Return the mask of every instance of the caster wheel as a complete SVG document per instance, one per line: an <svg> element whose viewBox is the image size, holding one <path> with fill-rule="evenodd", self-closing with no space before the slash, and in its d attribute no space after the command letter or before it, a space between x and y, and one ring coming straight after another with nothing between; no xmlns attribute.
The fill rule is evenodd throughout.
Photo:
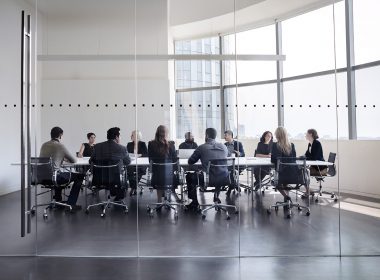
<svg viewBox="0 0 380 280"><path fill-rule="evenodd" d="M124 214L128 214L128 210L124 210Z"/></svg>
<svg viewBox="0 0 380 280"><path fill-rule="evenodd" d="M227 215L226 220L230 220L231 219L229 215L228 217Z"/></svg>
<svg viewBox="0 0 380 280"><path fill-rule="evenodd" d="M269 209L267 209L267 214L271 214L271 210Z"/></svg>
<svg viewBox="0 0 380 280"><path fill-rule="evenodd" d="M310 211L306 212L306 216L310 216L310 212L308 212Z"/></svg>
<svg viewBox="0 0 380 280"><path fill-rule="evenodd" d="M318 203L320 201L317 199L315 199L315 202Z"/></svg>
<svg viewBox="0 0 380 280"><path fill-rule="evenodd" d="M143 191L140 191L139 194L142 195L143 193Z"/></svg>
<svg viewBox="0 0 380 280"><path fill-rule="evenodd" d="M247 189L244 189L244 192L247 192Z"/></svg>
<svg viewBox="0 0 380 280"><path fill-rule="evenodd" d="M331 198L334 198L335 196L336 195L331 195Z"/></svg>
<svg viewBox="0 0 380 280"><path fill-rule="evenodd" d="M44 214L43 217L44 220L47 220L48 219L48 215L46 214Z"/></svg>
<svg viewBox="0 0 380 280"><path fill-rule="evenodd" d="M297 211L302 211L302 208L300 207L296 208L299 210Z"/></svg>
<svg viewBox="0 0 380 280"><path fill-rule="evenodd" d="M289 214L287 214L286 218L289 219L291 218L291 215Z"/></svg>
<svg viewBox="0 0 380 280"><path fill-rule="evenodd" d="M150 213L151 209L148 205L147 208L147 212Z"/></svg>
<svg viewBox="0 0 380 280"><path fill-rule="evenodd" d="M336 198L335 197L334 202L337 202L338 200L338 198Z"/></svg>
<svg viewBox="0 0 380 280"><path fill-rule="evenodd" d="M35 214L35 210L34 209L30 211L31 215L34 215Z"/></svg>
<svg viewBox="0 0 380 280"><path fill-rule="evenodd" d="M239 212L237 209L235 212L236 215L240 213Z"/></svg>
<svg viewBox="0 0 380 280"><path fill-rule="evenodd" d="M320 192L319 196L322 197L322 194Z"/></svg>
<svg viewBox="0 0 380 280"><path fill-rule="evenodd" d="M276 213L279 209L279 208L277 205L275 208L274 206Z"/></svg>
<svg viewBox="0 0 380 280"><path fill-rule="evenodd" d="M265 194L265 191L263 189L262 194Z"/></svg>
<svg viewBox="0 0 380 280"><path fill-rule="evenodd" d="M215 211L220 212L220 208L219 207L215 207Z"/></svg>
<svg viewBox="0 0 380 280"><path fill-rule="evenodd" d="M89 210L87 209L85 210L85 214L89 215L87 214L89 214Z"/></svg>
<svg viewBox="0 0 380 280"><path fill-rule="evenodd" d="M105 214L103 213L102 212L100 216L103 218L105 217Z"/></svg>
<svg viewBox="0 0 380 280"><path fill-rule="evenodd" d="M202 214L202 220L205 220L206 219L206 215Z"/></svg>
<svg viewBox="0 0 380 280"><path fill-rule="evenodd" d="M175 213L174 215L174 219L177 220L178 220L178 213Z"/></svg>

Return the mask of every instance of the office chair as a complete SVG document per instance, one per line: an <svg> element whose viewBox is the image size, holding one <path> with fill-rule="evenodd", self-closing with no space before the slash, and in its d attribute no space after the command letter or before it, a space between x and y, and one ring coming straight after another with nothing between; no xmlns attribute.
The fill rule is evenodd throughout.
<svg viewBox="0 0 380 280"><path fill-rule="evenodd" d="M329 197L335 201L333 202L338 202L338 197L334 192L324 191L322 189L322 183L326 177L333 177L337 174L336 169L335 163L336 157L336 153L331 153L330 151L328 159L328 162L334 164L329 166L326 174L324 174L320 173L319 176L313 176L319 184L319 189L317 190L310 190L310 192L314 199L314 195L317 194L316 199L315 197L315 202L319 202L319 195L321 198L323 194L327 194L331 196Z"/></svg>
<svg viewBox="0 0 380 280"><path fill-rule="evenodd" d="M111 197L110 193L112 188L121 188L125 197L126 183L126 171L122 167L122 163L109 160L98 160L91 163L90 173L87 180L89 185L91 189L99 195L100 190L105 190L105 195L107 199L98 203L92 204L87 206L85 212L87 214L89 214L89 210L93 207L99 206L102 207L101 217L105 217L106 211L112 205L122 207L126 215L128 212L128 207L125 203L123 199L115 201L111 201ZM87 204L87 195L86 197L86 206Z"/></svg>
<svg viewBox="0 0 380 280"><path fill-rule="evenodd" d="M291 191L296 191L296 200L297 198L297 192L301 186L308 186L310 181L306 165L306 158L296 158L284 157L277 159L275 175L274 181L276 189L280 190ZM287 218L291 218L292 212L292 208L295 207L300 211L307 209L306 216L310 216L310 208L305 206L301 206L298 202L294 203L289 199L284 202L277 202L273 205L267 210L268 214L271 214L271 210L273 207L277 213L279 207L283 206L288 209Z"/></svg>
<svg viewBox="0 0 380 280"><path fill-rule="evenodd" d="M170 210L174 210L174 219L178 219L178 210L173 206L183 206L183 203L179 202L171 202L171 197L175 190L178 186L183 184L183 176L182 176L179 164L179 159L175 162L159 159L152 159L150 163L148 174L148 184L157 190L164 190L164 199L162 202L147 204L147 211L152 218L154 213L155 212L159 211L163 208Z"/></svg>
<svg viewBox="0 0 380 280"><path fill-rule="evenodd" d="M259 189L264 195L266 189L267 191L270 187L272 187L274 183L274 170L270 167L264 167L270 169L268 170L264 169L261 167L257 167L259 168L259 172L263 171L265 174L265 176L261 178L261 183ZM254 155L256 158L257 152L257 150L256 149ZM254 167L252 171L253 173L254 171Z"/></svg>
<svg viewBox="0 0 380 280"><path fill-rule="evenodd" d="M235 170L235 158L231 158L227 159L220 159L210 160L208 164L206 172L204 174L204 187L200 189L204 192L213 192L214 194L213 204L204 204L199 207L206 207L201 211L202 219L205 219L207 211L214 209L217 211L222 211L226 213L227 220L229 220L230 216L228 212L228 208L234 209L234 213L238 215L238 208L234 205L221 204L219 197L220 191L225 190L230 185L235 183L237 178L237 174ZM210 186L214 189L207 190Z"/></svg>
<svg viewBox="0 0 380 280"><path fill-rule="evenodd" d="M68 187L70 183L70 178L67 183L59 184L58 185L57 178L59 171L54 169L53 162L51 158L47 157L31 157L31 185L36 187L40 184L41 188L49 189L37 194L37 196L50 192L50 202L34 205L31 209L31 214L34 215L38 206L48 206L44 209L43 216L44 220L48 219L47 210L57 206L61 206L66 208L72 212L72 206L66 203L62 202L56 201L53 194L59 187L64 189Z"/></svg>

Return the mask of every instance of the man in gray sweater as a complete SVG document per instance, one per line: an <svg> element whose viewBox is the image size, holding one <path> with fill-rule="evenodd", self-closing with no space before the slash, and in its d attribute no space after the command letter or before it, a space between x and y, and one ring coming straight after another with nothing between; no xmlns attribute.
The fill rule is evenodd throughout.
<svg viewBox="0 0 380 280"><path fill-rule="evenodd" d="M62 185L70 182L74 182L71 188L70 194L67 201L67 204L71 205L73 210L78 210L82 207L76 205L82 183L84 178L84 174L82 174L64 171L61 167L64 160L70 163L76 163L76 158L72 156L65 146L60 142L63 134L63 130L59 127L53 127L51 130L51 140L44 143L41 147L40 153L40 157L51 157L53 162L54 169L58 171L57 176L57 181L58 185ZM62 191L63 187L58 186L55 190L54 199L58 202L62 202Z"/></svg>
<svg viewBox="0 0 380 280"><path fill-rule="evenodd" d="M210 160L219 159L226 159L228 155L228 151L226 146L224 144L216 142L217 131L213 128L207 128L205 134L205 143L199 146L188 160L188 164L191 165L195 164L199 160L201 160L202 167L202 171L206 172L208 164ZM203 173L198 174L194 173L188 173L186 177L187 184L188 188L188 195L192 202L188 206L188 208L193 209L198 209L199 205L197 198L197 192L196 188L198 184L203 186L204 182ZM224 169L219 171L220 174L227 173L224 175L228 176L228 171L226 168L220 167ZM219 199L215 197L214 199Z"/></svg>

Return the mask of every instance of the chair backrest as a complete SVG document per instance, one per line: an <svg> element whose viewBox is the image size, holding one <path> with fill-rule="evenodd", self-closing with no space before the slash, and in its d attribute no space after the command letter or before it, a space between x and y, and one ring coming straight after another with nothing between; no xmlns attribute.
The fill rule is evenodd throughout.
<svg viewBox="0 0 380 280"><path fill-rule="evenodd" d="M116 186L120 187L122 186L121 173L121 161L109 160L96 160L91 163L92 182L92 186L101 187L112 187Z"/></svg>
<svg viewBox="0 0 380 280"><path fill-rule="evenodd" d="M151 186L157 188L164 188L177 187L179 178L178 176L179 170L179 163L178 159L174 162L170 159L164 159L152 159L150 162L151 182Z"/></svg>
<svg viewBox="0 0 380 280"><path fill-rule="evenodd" d="M31 157L31 184L34 185L39 185L37 184L46 185L54 185L54 169L52 159L48 157Z"/></svg>
<svg viewBox="0 0 380 280"><path fill-rule="evenodd" d="M230 176L235 170L235 158L227 158L225 159L214 159L209 161L207 171L208 181L208 185L214 187L220 187L229 185L233 183L232 180L235 176Z"/></svg>
<svg viewBox="0 0 380 280"><path fill-rule="evenodd" d="M334 164L328 167L328 172L327 172L329 176L333 176L332 177L336 175L336 168L335 164L336 158L336 153L331 153L330 151L329 155L328 160L329 163L333 163Z"/></svg>
<svg viewBox="0 0 380 280"><path fill-rule="evenodd" d="M308 184L308 174L306 168L306 158L285 157L281 157L277 159L277 170L276 168L277 175L275 179L275 186L286 185L290 185L290 184L299 186L304 185L304 186Z"/></svg>

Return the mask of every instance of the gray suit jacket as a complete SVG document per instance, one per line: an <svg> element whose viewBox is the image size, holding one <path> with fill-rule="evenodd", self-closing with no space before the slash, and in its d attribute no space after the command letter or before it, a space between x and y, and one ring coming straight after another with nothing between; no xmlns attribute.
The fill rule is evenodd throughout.
<svg viewBox="0 0 380 280"><path fill-rule="evenodd" d="M126 147L116 143L114 140L109 140L101 143L97 143L94 147L94 150L92 155L90 158L90 164L91 162L102 161L110 161L116 163L121 162L126 166L130 164L131 160L127 151Z"/></svg>
<svg viewBox="0 0 380 280"><path fill-rule="evenodd" d="M51 157L53 161L54 167L55 169L59 169L64 159L69 162L72 163L76 162L76 158L73 156L71 154L64 145L57 140L53 139L49 141L44 143L41 147L40 153L40 157Z"/></svg>

